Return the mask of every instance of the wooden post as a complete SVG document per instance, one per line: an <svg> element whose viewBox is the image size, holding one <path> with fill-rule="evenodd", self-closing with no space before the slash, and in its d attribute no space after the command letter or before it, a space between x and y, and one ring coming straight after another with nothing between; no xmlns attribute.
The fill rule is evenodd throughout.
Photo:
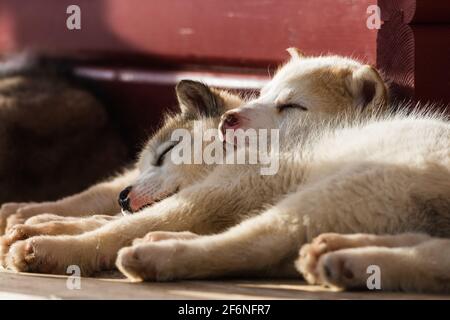
<svg viewBox="0 0 450 320"><path fill-rule="evenodd" d="M381 17L384 22L377 38L377 65L392 82L391 88L395 97L401 98L405 97L424 102L429 101L441 102L445 104L450 104L450 0L378 0L381 11Z"/></svg>

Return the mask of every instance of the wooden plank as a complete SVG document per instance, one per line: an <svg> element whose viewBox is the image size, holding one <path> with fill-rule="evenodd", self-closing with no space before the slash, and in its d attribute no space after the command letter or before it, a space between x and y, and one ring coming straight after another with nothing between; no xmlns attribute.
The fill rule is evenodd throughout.
<svg viewBox="0 0 450 320"><path fill-rule="evenodd" d="M151 60L155 64L166 62L244 66L257 66L266 68L270 64L276 64L285 59L285 48L296 45L308 54L334 53L359 57L374 64L376 54L375 41L377 31L366 28L367 8L373 0L282 0L231 0L227 1L215 0L170 0L166 1L118 0L93 1L89 0L42 0L38 1L18 0L1 0L0 5L0 52L30 48L39 51L53 52L66 56L78 56L99 57L104 61L106 57L115 58L120 62L145 64ZM66 28L66 7L75 3L81 7L82 30L71 31Z"/></svg>
<svg viewBox="0 0 450 320"><path fill-rule="evenodd" d="M8 299L136 299L450 299L449 295L410 294L386 292L339 292L316 286L310 286L299 280L234 280L212 281L184 281L164 283L131 283L114 275L113 279L109 273L109 278L81 278L81 290L69 290L66 285L67 277L61 276L30 274L18 274L6 272L0 272L0 297Z"/></svg>
<svg viewBox="0 0 450 320"><path fill-rule="evenodd" d="M395 16L391 16L389 21L384 22L378 34L377 43L377 66L391 83L390 84L391 93L398 98L409 98L414 96L415 76L415 50L414 35L413 31L409 25L403 23L401 14Z"/></svg>

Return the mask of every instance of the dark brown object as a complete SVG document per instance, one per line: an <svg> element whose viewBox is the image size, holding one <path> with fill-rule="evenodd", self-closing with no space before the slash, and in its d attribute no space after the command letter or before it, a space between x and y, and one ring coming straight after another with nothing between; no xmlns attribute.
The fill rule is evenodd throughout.
<svg viewBox="0 0 450 320"><path fill-rule="evenodd" d="M378 34L377 47L377 60L378 66L392 82L393 93L397 97L411 98L425 102L430 101L450 103L450 0L379 0L382 16L384 23Z"/></svg>
<svg viewBox="0 0 450 320"><path fill-rule="evenodd" d="M19 73L0 77L0 203L15 201L34 201L51 200L75 193L112 174L124 164L128 156L126 147L112 125L111 120L104 107L90 92L56 75L44 73Z"/></svg>

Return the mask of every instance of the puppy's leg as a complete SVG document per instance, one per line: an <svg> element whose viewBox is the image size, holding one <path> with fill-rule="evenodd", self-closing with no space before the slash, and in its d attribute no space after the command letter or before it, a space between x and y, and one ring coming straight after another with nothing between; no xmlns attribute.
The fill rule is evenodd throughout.
<svg viewBox="0 0 450 320"><path fill-rule="evenodd" d="M184 241L174 240L143 244L121 250L117 262L118 267L127 275L134 280L150 279L155 280L194 278L205 278L229 275L252 275L275 270L288 276L293 275L294 260L301 246L323 232L331 232L350 233L356 230L369 233L387 233L404 228L419 229L422 225L422 220L413 220L409 214L412 210L409 196L405 196L405 192L418 177L409 171L404 174L398 172L398 168L372 165L355 167L350 175L347 167L344 173L339 172L313 184L300 186L298 191L289 195L275 206L259 216L245 221L221 234Z"/></svg>
<svg viewBox="0 0 450 320"><path fill-rule="evenodd" d="M333 233L325 233L317 237L309 244L303 245L300 251L299 256L295 263L298 271L302 273L305 279L312 284L320 284L320 270L318 267L318 262L326 253L344 249L375 246L380 247L413 247L432 238L426 234L412 233L408 233L396 235L383 235L361 234L350 234L346 235Z"/></svg>
<svg viewBox="0 0 450 320"><path fill-rule="evenodd" d="M293 254L292 250L299 239L297 229L293 226L289 226L289 222L278 216L275 211L268 211L262 215L245 221L223 233L215 235L197 237L189 240L181 240L177 237L167 240L152 242L138 242L133 246L121 249L119 252L116 264L119 269L133 281L150 280L162 281L176 279L190 279L215 277L239 273L239 275L268 273L271 268L277 268L285 258Z"/></svg>
<svg viewBox="0 0 450 320"><path fill-rule="evenodd" d="M118 194L134 180L138 173L137 170L133 170L112 180L98 184L78 194L64 198L58 201L37 203L21 204L4 204L0 210L0 235L5 233L5 230L17 224L21 224L30 217L40 214L49 213L65 216L83 216L93 214L111 215L120 212L120 208L117 201Z"/></svg>
<svg viewBox="0 0 450 320"><path fill-rule="evenodd" d="M73 221L81 218L76 217L71 217L61 216L54 214L46 213L48 214L39 214L25 220L24 224L31 225L55 221Z"/></svg>
<svg viewBox="0 0 450 320"><path fill-rule="evenodd" d="M315 272L316 282L329 286L347 289L368 289L372 279L368 279L378 271L380 290L397 290L427 292L450 292L450 240L444 239L432 238L412 247L398 247L392 248L371 246L358 248L344 249L324 254L319 258Z"/></svg>
<svg viewBox="0 0 450 320"><path fill-rule="evenodd" d="M146 245L146 253L153 262L148 264L150 280L154 269L164 268L164 272L157 279L211 277L229 274L251 274L278 268L287 262L293 267L282 272L295 271L293 262L301 245L323 232L349 233L358 230L369 233L390 233L392 229L419 228L407 213L410 197L405 197L405 192L412 183L411 177L418 178L409 172L403 176L398 173L398 167L387 170L385 166L365 165L351 174L339 172L313 184L300 186L299 190L291 194L260 216L246 221L222 234L214 236L184 241L167 240ZM133 239L144 236L150 231L190 231L200 234L219 232L239 222L246 213L263 205L260 200L259 189L250 198L248 193L255 192L251 187L244 195L239 184L236 189L213 188L209 186L193 186L138 213L110 223L94 231L77 236L35 237L14 243L7 256L7 266L13 270L62 273L68 265L78 264L84 274L107 268L112 268L118 251L122 247L131 245ZM258 203L249 202L253 197ZM163 258L170 256L169 260Z"/></svg>
<svg viewBox="0 0 450 320"><path fill-rule="evenodd" d="M30 205L34 204L35 203L28 202L24 202L22 203L6 203L0 206L0 235L4 234L6 227L7 223L6 222L8 217L14 214L21 208Z"/></svg>
<svg viewBox="0 0 450 320"><path fill-rule="evenodd" d="M16 225L9 229L7 233L0 238L0 264L4 266L5 260L5 256L8 252L11 245L12 244L17 241L27 239L34 236L43 235L75 235L94 230L105 225L109 222L121 218L118 216L112 216L96 215L84 218L68 217L62 217L50 215L43 215L44 217L52 220L44 222L38 222L41 215L28 219L25 224Z"/></svg>
<svg viewBox="0 0 450 320"><path fill-rule="evenodd" d="M25 224L16 225L11 228L3 238L8 239L11 243L38 235L74 235L79 234L93 230L103 226L110 222L120 218L119 216L94 215L89 217L82 218L70 217L62 217L65 218L41 223L33 223L27 220Z"/></svg>
<svg viewBox="0 0 450 320"><path fill-rule="evenodd" d="M133 240L132 244L134 245L152 242L167 240L175 240L173 239L182 240L188 240L200 237L200 235L187 231L181 232L177 232L157 231L153 231L155 232L150 232L147 234L142 238L138 238Z"/></svg>
<svg viewBox="0 0 450 320"><path fill-rule="evenodd" d="M29 225L33 225L56 221L67 222L71 222L82 221L87 218L91 217L95 217L93 216L79 217L61 216L53 214L40 214L27 219L24 223L24 224ZM98 218L106 219L111 221L123 215L117 214L119 215L114 216L104 215L95 215L97 219Z"/></svg>
<svg viewBox="0 0 450 320"><path fill-rule="evenodd" d="M243 215L248 213L248 207L254 205L247 201L239 207L242 211L242 215L238 212L230 214L237 205L242 193L239 187L235 190L219 188L212 190L209 186L195 186L183 190L179 193L133 215L123 217L117 221L113 221L98 229L76 236L38 236L13 243L5 259L5 267L19 271L24 271L64 273L68 265L79 265L84 275L100 270L113 268L118 250L125 246L131 245L133 239L145 236L149 231L184 231L188 230L200 234L216 232L220 231L239 222ZM216 199L234 199L234 202L223 201L218 203ZM205 194L215 201L205 201Z"/></svg>

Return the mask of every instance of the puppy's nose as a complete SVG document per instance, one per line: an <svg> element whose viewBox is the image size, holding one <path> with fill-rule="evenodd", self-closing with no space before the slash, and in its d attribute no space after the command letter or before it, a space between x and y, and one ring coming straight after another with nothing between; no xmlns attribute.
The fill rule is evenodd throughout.
<svg viewBox="0 0 450 320"><path fill-rule="evenodd" d="M239 124L239 118L237 113L235 112L229 112L224 114L224 126L231 128Z"/></svg>
<svg viewBox="0 0 450 320"><path fill-rule="evenodd" d="M132 188L132 186L129 186L120 192L118 201L121 208L125 210L130 212L132 211L130 207L130 201L129 194Z"/></svg>
<svg viewBox="0 0 450 320"><path fill-rule="evenodd" d="M227 129L231 129L235 128L239 125L240 121L238 113L233 111L229 111L222 115L222 119L220 127L221 130L224 135Z"/></svg>

